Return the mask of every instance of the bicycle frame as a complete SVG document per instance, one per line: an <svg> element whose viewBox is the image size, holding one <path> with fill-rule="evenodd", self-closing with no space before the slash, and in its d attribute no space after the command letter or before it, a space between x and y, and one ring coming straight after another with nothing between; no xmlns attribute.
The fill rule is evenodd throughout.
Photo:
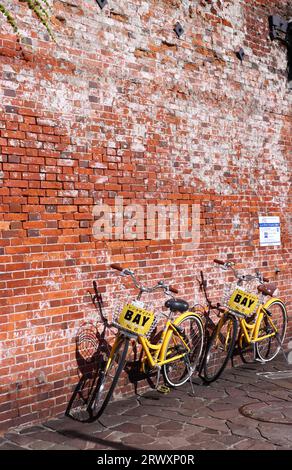
<svg viewBox="0 0 292 470"><path fill-rule="evenodd" d="M175 326L190 314L194 315L194 312L185 312L185 313L176 318L173 322L168 320L164 328L160 342L157 344L152 344L147 338L140 336L138 337L138 341L141 345L145 356L144 361L147 359L151 367L160 367L168 363L173 362L185 356L186 352L190 351L189 347ZM178 338L182 344L187 350L181 354L178 354L168 359L164 359L166 354L168 344L173 334L178 337Z"/></svg>
<svg viewBox="0 0 292 470"><path fill-rule="evenodd" d="M273 336L277 333L277 329L274 324L272 320L267 313L270 304L276 300L280 301L281 300L273 297L264 304L260 304L257 311L256 315L256 319L253 323L249 324L244 318L239 318L240 326L245 338L248 343L255 343ZM270 334L262 336L259 336L259 332L261 323L265 315L267 315L267 318L272 327L274 331Z"/></svg>

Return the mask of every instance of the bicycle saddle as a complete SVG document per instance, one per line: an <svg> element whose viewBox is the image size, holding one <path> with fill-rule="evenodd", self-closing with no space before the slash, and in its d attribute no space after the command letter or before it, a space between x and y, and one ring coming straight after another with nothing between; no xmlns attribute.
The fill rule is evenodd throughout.
<svg viewBox="0 0 292 470"><path fill-rule="evenodd" d="M168 299L165 303L165 307L169 308L172 311L178 311L182 313L188 310L189 308L189 303L181 299Z"/></svg>
<svg viewBox="0 0 292 470"><path fill-rule="evenodd" d="M268 283L270 284L261 284L261 285L257 287L258 292L260 292L265 295L273 296L274 293L277 288L277 285L273 283Z"/></svg>

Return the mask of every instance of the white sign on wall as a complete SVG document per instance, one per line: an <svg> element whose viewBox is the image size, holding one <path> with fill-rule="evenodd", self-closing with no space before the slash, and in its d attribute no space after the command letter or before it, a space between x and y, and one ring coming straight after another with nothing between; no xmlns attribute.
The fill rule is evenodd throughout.
<svg viewBox="0 0 292 470"><path fill-rule="evenodd" d="M280 232L280 218L277 216L259 216L259 220L260 242L260 246L277 246L281 245Z"/></svg>

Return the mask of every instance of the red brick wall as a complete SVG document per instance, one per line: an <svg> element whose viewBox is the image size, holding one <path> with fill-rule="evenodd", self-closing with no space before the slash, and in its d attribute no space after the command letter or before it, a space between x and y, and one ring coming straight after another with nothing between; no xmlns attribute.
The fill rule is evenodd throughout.
<svg viewBox="0 0 292 470"><path fill-rule="evenodd" d="M64 410L77 378L75 338L82 321L99 319L87 293L94 277L107 300L119 297L119 279L108 269L111 261L135 268L141 280L150 284L161 278L180 287L181 296L193 301L201 300L194 277L204 268L215 299L225 278L212 263L214 257L233 259L251 273L255 266L271 277L276 266L280 267L279 284L282 296L291 308L291 212L289 208L289 182L291 158L291 97L286 78L286 49L268 38L268 15L278 13L286 17L292 16L291 5L285 0L180 1L171 0L118 2L113 0L101 11L95 1L55 1L54 29L58 43L53 44L22 3L13 2L25 44L21 49L7 25L0 19L0 372L0 424L2 428L48 417ZM197 249L185 252L180 241L128 240L96 241L92 235L94 205L101 200L112 205L115 196L123 196L125 203L201 204L201 243ZM283 245L269 248L259 246L258 215L280 215ZM179 40L172 29L178 20L183 26L185 33ZM242 64L234 54L241 46L246 54ZM125 385L122 391L133 392L133 386ZM157 296L157 305L163 301Z"/></svg>

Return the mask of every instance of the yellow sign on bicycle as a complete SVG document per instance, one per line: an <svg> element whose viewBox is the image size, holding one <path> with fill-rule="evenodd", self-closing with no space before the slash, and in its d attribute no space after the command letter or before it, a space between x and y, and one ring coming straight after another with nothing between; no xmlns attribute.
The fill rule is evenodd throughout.
<svg viewBox="0 0 292 470"><path fill-rule="evenodd" d="M124 328L138 335L146 335L149 331L151 327L154 320L154 313L150 312L131 304L126 304L123 308L118 320L118 322L122 328Z"/></svg>
<svg viewBox="0 0 292 470"><path fill-rule="evenodd" d="M235 289L232 294L228 302L228 307L238 312L247 316L251 315L254 311L257 305L259 300L258 296L254 294L248 293L239 289Z"/></svg>

